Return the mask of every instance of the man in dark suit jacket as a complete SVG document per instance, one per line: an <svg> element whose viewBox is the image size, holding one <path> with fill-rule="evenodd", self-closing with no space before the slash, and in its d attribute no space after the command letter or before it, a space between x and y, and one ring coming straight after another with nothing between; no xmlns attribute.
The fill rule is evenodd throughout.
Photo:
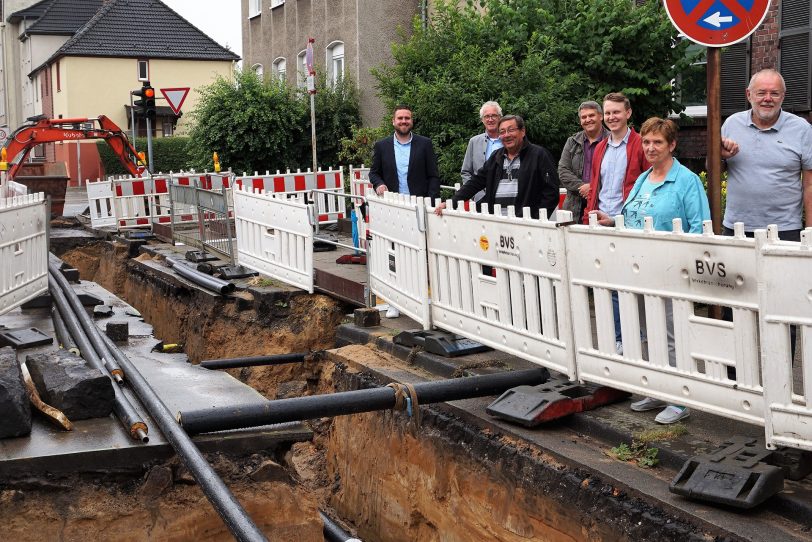
<svg viewBox="0 0 812 542"><path fill-rule="evenodd" d="M378 141L374 144L372 164L369 173L369 179L378 195L388 191L423 197L440 198L440 181L435 153L430 139L411 132L413 126L412 111L408 106L397 106L394 112L392 123L395 129L394 135Z"/></svg>

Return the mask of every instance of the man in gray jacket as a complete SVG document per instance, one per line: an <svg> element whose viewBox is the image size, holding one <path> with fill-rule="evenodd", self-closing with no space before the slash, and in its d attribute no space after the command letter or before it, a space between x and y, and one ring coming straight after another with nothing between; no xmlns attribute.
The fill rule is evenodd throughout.
<svg viewBox="0 0 812 542"><path fill-rule="evenodd" d="M596 101L587 101L580 104L578 111L579 121L583 129L572 136L566 142L558 166L558 174L562 186L567 189L567 195L563 206L564 210L572 211L574 220L580 221L590 189L592 157L596 146L609 133L602 123L602 108Z"/></svg>
<svg viewBox="0 0 812 542"><path fill-rule="evenodd" d="M502 109L496 101L487 101L481 107L479 112L481 120L485 128L485 132L472 137L469 141L461 170L461 179L463 185L479 170L494 151L502 147L502 143L499 138L498 129L499 122L502 116ZM484 195L483 190L472 198L475 202L479 202Z"/></svg>

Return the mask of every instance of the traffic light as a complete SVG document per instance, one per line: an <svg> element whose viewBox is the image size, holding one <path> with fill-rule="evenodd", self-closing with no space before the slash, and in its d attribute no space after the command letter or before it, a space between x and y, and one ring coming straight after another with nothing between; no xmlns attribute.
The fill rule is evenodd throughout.
<svg viewBox="0 0 812 542"><path fill-rule="evenodd" d="M151 86L149 82L144 82L142 88L132 91L132 94L138 98L134 102L134 111L137 116L141 116L154 120L156 116L155 89Z"/></svg>

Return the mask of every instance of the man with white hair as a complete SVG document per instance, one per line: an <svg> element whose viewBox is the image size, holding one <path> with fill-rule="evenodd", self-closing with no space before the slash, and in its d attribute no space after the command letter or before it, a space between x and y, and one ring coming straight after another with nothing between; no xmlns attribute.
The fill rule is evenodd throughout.
<svg viewBox="0 0 812 542"><path fill-rule="evenodd" d="M734 114L726 120L721 129L722 139L721 157L728 172L726 209L723 224L725 235L732 235L735 222L744 222L746 235L752 236L754 231L775 223L782 240L799 241L805 212L805 226L812 226L812 126L805 120L781 109L786 91L786 85L780 73L773 69L765 69L754 74L746 91L746 95L752 109Z"/></svg>
<svg viewBox="0 0 812 542"><path fill-rule="evenodd" d="M502 116L502 109L496 101L487 101L480 107L479 115L486 131L473 137L469 140L461 170L461 179L463 185L481 168L494 151L504 146L499 138L498 129L499 121ZM484 195L484 189L472 198L475 202L479 202Z"/></svg>

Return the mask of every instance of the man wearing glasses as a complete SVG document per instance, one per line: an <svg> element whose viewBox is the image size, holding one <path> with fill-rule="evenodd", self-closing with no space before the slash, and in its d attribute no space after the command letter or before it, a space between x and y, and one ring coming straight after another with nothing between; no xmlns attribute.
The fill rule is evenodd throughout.
<svg viewBox="0 0 812 542"><path fill-rule="evenodd" d="M498 129L499 121L502 115L502 109L496 101L488 101L483 104L479 111L480 118L485 128L485 132L472 137L468 143L461 170L462 184L466 183L484 164L494 151L502 147L502 143L499 137ZM472 199L478 203L484 196L484 190L476 194Z"/></svg>
<svg viewBox="0 0 812 542"><path fill-rule="evenodd" d="M559 196L559 182L556 165L550 153L545 148L531 143L526 139L524 119L517 115L508 115L501 118L498 125L498 131L503 147L496 150L480 169L451 197L454 204L469 199L481 190L486 190L482 202L488 205L491 213L495 205L502 205L502 215L508 214L506 207L513 206L517 216L522 216L524 207L529 207L532 218L539 218L539 209L545 209L549 218L558 204ZM434 211L440 215L446 207L445 203L440 203Z"/></svg>
<svg viewBox="0 0 812 542"><path fill-rule="evenodd" d="M728 172L726 209L723 224L725 235L732 235L734 222L743 222L747 236L752 236L754 231L776 223L781 240L799 241L804 210L806 226L812 226L812 126L805 120L781 109L786 90L782 75L773 69L765 69L754 74L746 91L747 99L753 109L733 114L727 119L721 128L722 140L721 156Z"/></svg>

